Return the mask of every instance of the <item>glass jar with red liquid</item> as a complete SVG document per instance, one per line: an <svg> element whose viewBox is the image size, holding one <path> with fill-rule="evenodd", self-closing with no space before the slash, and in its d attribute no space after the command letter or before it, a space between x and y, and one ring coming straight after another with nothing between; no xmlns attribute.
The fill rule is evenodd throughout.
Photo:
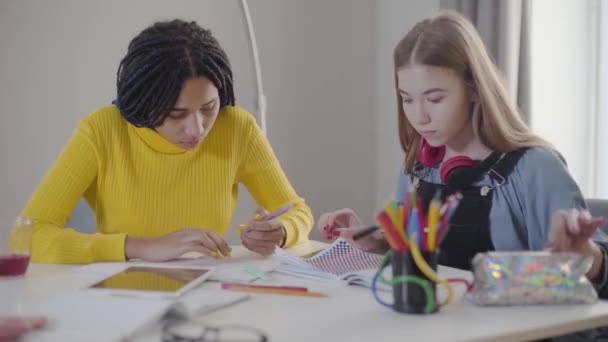
<svg viewBox="0 0 608 342"><path fill-rule="evenodd" d="M15 220L10 233L9 240L9 253L0 253L0 276L20 276L25 274L29 265L33 227L33 222L31 218L23 217L17 217Z"/></svg>

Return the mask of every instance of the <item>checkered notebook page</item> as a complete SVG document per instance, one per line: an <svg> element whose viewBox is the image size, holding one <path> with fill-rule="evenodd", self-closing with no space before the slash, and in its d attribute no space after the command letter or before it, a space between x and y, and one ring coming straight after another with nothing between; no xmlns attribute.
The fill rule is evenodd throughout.
<svg viewBox="0 0 608 342"><path fill-rule="evenodd" d="M375 254L363 252L354 248L344 239L338 239L329 247L322 252L309 259L301 259L316 269L338 276L348 273L371 269L378 269L382 261L382 256Z"/></svg>

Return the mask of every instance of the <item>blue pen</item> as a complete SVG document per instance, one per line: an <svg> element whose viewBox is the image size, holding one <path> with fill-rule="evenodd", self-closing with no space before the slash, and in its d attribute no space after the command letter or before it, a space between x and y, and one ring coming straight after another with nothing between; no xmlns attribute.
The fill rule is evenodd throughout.
<svg viewBox="0 0 608 342"><path fill-rule="evenodd" d="M410 218L408 225L407 231L408 235L408 241L411 237L413 233L417 233L418 241L419 246L420 244L420 234L418 231L418 227L419 225L418 220L418 216L417 212L419 210L415 207L411 209Z"/></svg>
<svg viewBox="0 0 608 342"><path fill-rule="evenodd" d="M418 232L417 233L417 242L420 249L422 250L423 246L422 240L425 235L426 237L426 234L424 232L424 228L420 219L420 217L418 217L415 222L414 231Z"/></svg>
<svg viewBox="0 0 608 342"><path fill-rule="evenodd" d="M457 208L459 203L463 196L460 193L454 194L450 200L448 212L448 221L452 217L454 213Z"/></svg>
<svg viewBox="0 0 608 342"><path fill-rule="evenodd" d="M410 242L410 238L414 232L417 232L417 226L419 225L418 220L418 210L416 204L417 203L416 198L416 194L415 190L413 190L409 193L410 197L410 203L411 209L409 215L409 220L407 228L408 242L409 244ZM420 235L419 233L418 236Z"/></svg>

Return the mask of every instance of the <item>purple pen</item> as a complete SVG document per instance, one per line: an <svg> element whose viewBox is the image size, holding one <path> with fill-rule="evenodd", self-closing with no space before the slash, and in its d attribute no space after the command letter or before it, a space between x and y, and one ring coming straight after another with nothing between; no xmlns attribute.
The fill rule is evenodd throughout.
<svg viewBox="0 0 608 342"><path fill-rule="evenodd" d="M264 221L273 219L281 215L282 215L291 209L294 205L291 203L287 205L274 212L268 214L260 218L258 214L257 214L253 217L256 221L260 220ZM248 224L244 223L240 224L236 231L237 235L241 233L241 230L248 229Z"/></svg>
<svg viewBox="0 0 608 342"><path fill-rule="evenodd" d="M286 213L288 211L293 208L294 204L290 203L274 212L270 213L266 215L261 218L263 220L270 220L275 218Z"/></svg>

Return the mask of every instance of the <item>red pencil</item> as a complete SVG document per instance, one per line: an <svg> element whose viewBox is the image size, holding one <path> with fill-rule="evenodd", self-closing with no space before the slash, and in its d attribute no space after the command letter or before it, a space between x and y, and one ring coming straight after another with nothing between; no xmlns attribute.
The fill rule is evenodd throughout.
<svg viewBox="0 0 608 342"><path fill-rule="evenodd" d="M409 196L404 196L404 200L405 202L403 203L404 213L402 225L402 229L405 233L407 237L407 228L409 224L409 217L411 213L411 209L410 198Z"/></svg>
<svg viewBox="0 0 608 342"><path fill-rule="evenodd" d="M407 251L407 243L401 236L393 225L391 220L389 216L385 211L380 211L376 216L376 222L378 223L385 233L385 237L387 241L393 250L400 251ZM403 235L406 236L406 234Z"/></svg>
<svg viewBox="0 0 608 342"><path fill-rule="evenodd" d="M305 287L287 286L267 285L251 284L243 283L245 284L235 283L222 283L221 286L222 289L228 289L233 287L237 287L241 288L244 287L252 288L267 289L277 289L295 291L299 291L306 292L309 290Z"/></svg>

